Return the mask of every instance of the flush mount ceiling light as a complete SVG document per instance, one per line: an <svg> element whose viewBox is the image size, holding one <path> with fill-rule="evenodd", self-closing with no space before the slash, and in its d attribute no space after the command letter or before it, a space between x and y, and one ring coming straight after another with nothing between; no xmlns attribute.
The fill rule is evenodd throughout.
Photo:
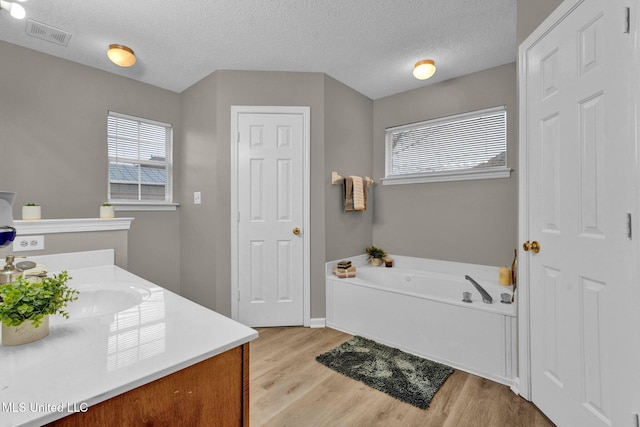
<svg viewBox="0 0 640 427"><path fill-rule="evenodd" d="M116 44L110 44L108 50L107 55L110 60L117 65L123 67L130 67L136 63L136 58L133 50L127 46Z"/></svg>
<svg viewBox="0 0 640 427"><path fill-rule="evenodd" d="M421 80L425 80L433 76L436 70L435 64L433 60L428 59L422 60L417 62L414 67L413 73L414 77Z"/></svg>
<svg viewBox="0 0 640 427"><path fill-rule="evenodd" d="M0 0L0 10L5 10L13 17L17 19L22 19L26 16L26 12L23 6L14 2L4 0Z"/></svg>

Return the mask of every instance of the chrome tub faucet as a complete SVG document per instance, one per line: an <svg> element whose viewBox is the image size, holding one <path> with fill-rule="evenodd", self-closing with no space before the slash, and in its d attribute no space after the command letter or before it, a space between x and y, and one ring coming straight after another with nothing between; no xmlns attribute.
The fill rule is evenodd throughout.
<svg viewBox="0 0 640 427"><path fill-rule="evenodd" d="M470 281L474 286L480 293L482 295L482 299L484 303L491 304L493 300L490 294L477 282L474 279L467 275L465 275L465 279Z"/></svg>

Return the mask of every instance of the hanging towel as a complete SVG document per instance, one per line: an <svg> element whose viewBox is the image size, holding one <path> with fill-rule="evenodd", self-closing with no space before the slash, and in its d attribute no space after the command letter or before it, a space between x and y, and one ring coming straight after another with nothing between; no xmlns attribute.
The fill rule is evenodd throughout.
<svg viewBox="0 0 640 427"><path fill-rule="evenodd" d="M351 176L353 183L353 210L359 211L366 210L366 204L365 193L366 191L364 181L361 177L355 176Z"/></svg>
<svg viewBox="0 0 640 427"><path fill-rule="evenodd" d="M344 208L345 212L353 211L353 181L351 177L348 177L343 179L344 197Z"/></svg>

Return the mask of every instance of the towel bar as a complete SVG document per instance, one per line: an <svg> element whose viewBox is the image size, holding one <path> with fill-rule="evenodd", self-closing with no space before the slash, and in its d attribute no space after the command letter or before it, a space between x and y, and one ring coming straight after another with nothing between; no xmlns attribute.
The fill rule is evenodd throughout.
<svg viewBox="0 0 640 427"><path fill-rule="evenodd" d="M344 178L335 171L332 171L332 175L331 180L332 185L336 185L340 183ZM364 179L367 184L367 187L370 187L374 182L374 180L367 176Z"/></svg>

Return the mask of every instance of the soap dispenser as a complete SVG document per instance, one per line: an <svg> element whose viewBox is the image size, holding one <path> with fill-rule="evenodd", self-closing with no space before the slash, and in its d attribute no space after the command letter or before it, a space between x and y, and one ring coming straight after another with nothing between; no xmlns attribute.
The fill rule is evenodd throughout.
<svg viewBox="0 0 640 427"><path fill-rule="evenodd" d="M13 283L20 276L21 276L23 271L17 268L14 264L15 256L13 255L6 255L6 263L3 270L0 273L0 285L9 283Z"/></svg>

